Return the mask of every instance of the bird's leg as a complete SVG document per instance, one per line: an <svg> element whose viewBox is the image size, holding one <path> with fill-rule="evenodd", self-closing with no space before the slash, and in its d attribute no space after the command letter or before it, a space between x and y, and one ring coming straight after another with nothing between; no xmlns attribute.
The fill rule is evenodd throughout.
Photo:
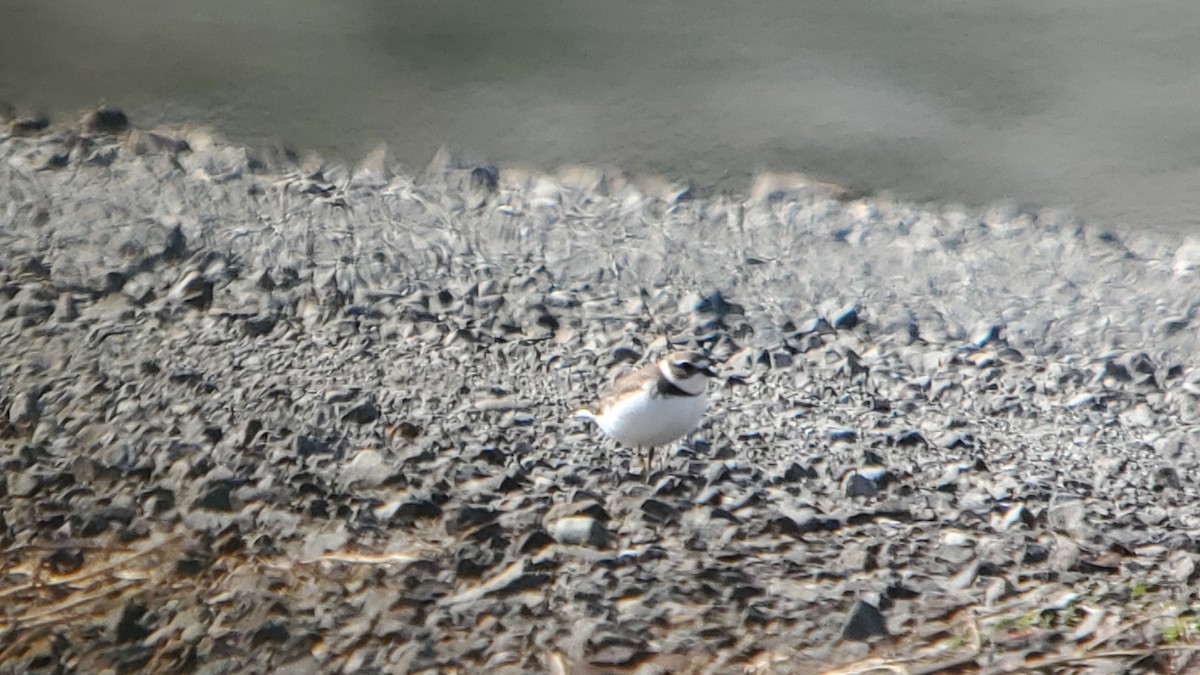
<svg viewBox="0 0 1200 675"><path fill-rule="evenodd" d="M644 473L645 483L649 483L653 467L655 450L654 446L649 446L646 461L646 467Z"/></svg>

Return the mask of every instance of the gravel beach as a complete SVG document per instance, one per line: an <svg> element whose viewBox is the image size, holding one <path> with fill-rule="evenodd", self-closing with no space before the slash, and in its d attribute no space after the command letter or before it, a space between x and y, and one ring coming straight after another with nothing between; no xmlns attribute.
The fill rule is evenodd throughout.
<svg viewBox="0 0 1200 675"><path fill-rule="evenodd" d="M1195 666L1200 390L1196 333L1200 238L1084 224L1067 212L1006 203L974 208L853 195L798 175L762 175L748 194L694 199L685 186L578 167L551 173L470 165L443 153L415 175L394 171L381 148L356 167L231 145L205 130L139 130L111 109L66 127L15 121L0 131L0 644L0 672L382 673L387 672L694 672L1173 671ZM636 455L570 416L616 377L675 346L707 350L721 372L702 429L664 452L647 482Z"/></svg>

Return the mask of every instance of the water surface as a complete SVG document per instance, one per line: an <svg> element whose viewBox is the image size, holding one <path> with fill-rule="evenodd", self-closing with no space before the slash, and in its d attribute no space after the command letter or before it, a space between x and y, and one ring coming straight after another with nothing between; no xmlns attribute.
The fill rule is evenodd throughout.
<svg viewBox="0 0 1200 675"><path fill-rule="evenodd" d="M1133 3L1104 0L936 0L893 4L867 0L667 0L645 1L513 0L416 2L279 0L188 3L7 0L0 34L0 99L21 111L66 116L102 101L125 108L139 125L209 123L235 140L256 145L280 142L353 160L385 140L395 160L419 168L443 143L482 160L545 166L585 162L667 174L718 189L735 189L759 169L801 170L864 190L890 190L905 196L977 203L1007 196L1042 205L1066 206L1121 227L1197 227L1200 175L1200 6L1181 0Z"/></svg>

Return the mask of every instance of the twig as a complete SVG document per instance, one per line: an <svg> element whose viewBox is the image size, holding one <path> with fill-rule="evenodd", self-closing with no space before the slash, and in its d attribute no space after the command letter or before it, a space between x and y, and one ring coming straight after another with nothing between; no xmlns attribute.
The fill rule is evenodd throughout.
<svg viewBox="0 0 1200 675"><path fill-rule="evenodd" d="M324 554L312 560L301 561L303 565L318 562L339 562L357 564L398 564L418 561L422 559L409 553L399 552L391 553L369 554L343 553L330 553Z"/></svg>
<svg viewBox="0 0 1200 675"><path fill-rule="evenodd" d="M26 614L7 623L0 623L0 631L11 628L22 629L28 629L55 623L59 619L44 620L54 615L63 613L75 607L116 594L134 585L134 582L126 582L83 597L77 597L66 603L61 603L38 612Z"/></svg>
<svg viewBox="0 0 1200 675"><path fill-rule="evenodd" d="M178 537L169 537L164 541L155 543L151 546L147 546L145 550L132 552L132 554L115 561L111 560L95 568L91 568L70 576L60 576L47 580L41 580L6 589L0 590L0 599L26 591L38 588L69 585L116 570L130 562L161 551L165 545L178 539ZM130 549L109 549L127 552ZM36 570L28 573L32 576L36 576Z"/></svg>

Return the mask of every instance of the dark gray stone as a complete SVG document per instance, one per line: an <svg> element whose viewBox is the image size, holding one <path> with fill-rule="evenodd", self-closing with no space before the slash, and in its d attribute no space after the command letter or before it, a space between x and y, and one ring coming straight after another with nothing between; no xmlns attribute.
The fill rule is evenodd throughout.
<svg viewBox="0 0 1200 675"><path fill-rule="evenodd" d="M855 604L842 631L842 638L848 640L863 641L878 637L886 637L888 633L884 616L876 606L861 600Z"/></svg>

